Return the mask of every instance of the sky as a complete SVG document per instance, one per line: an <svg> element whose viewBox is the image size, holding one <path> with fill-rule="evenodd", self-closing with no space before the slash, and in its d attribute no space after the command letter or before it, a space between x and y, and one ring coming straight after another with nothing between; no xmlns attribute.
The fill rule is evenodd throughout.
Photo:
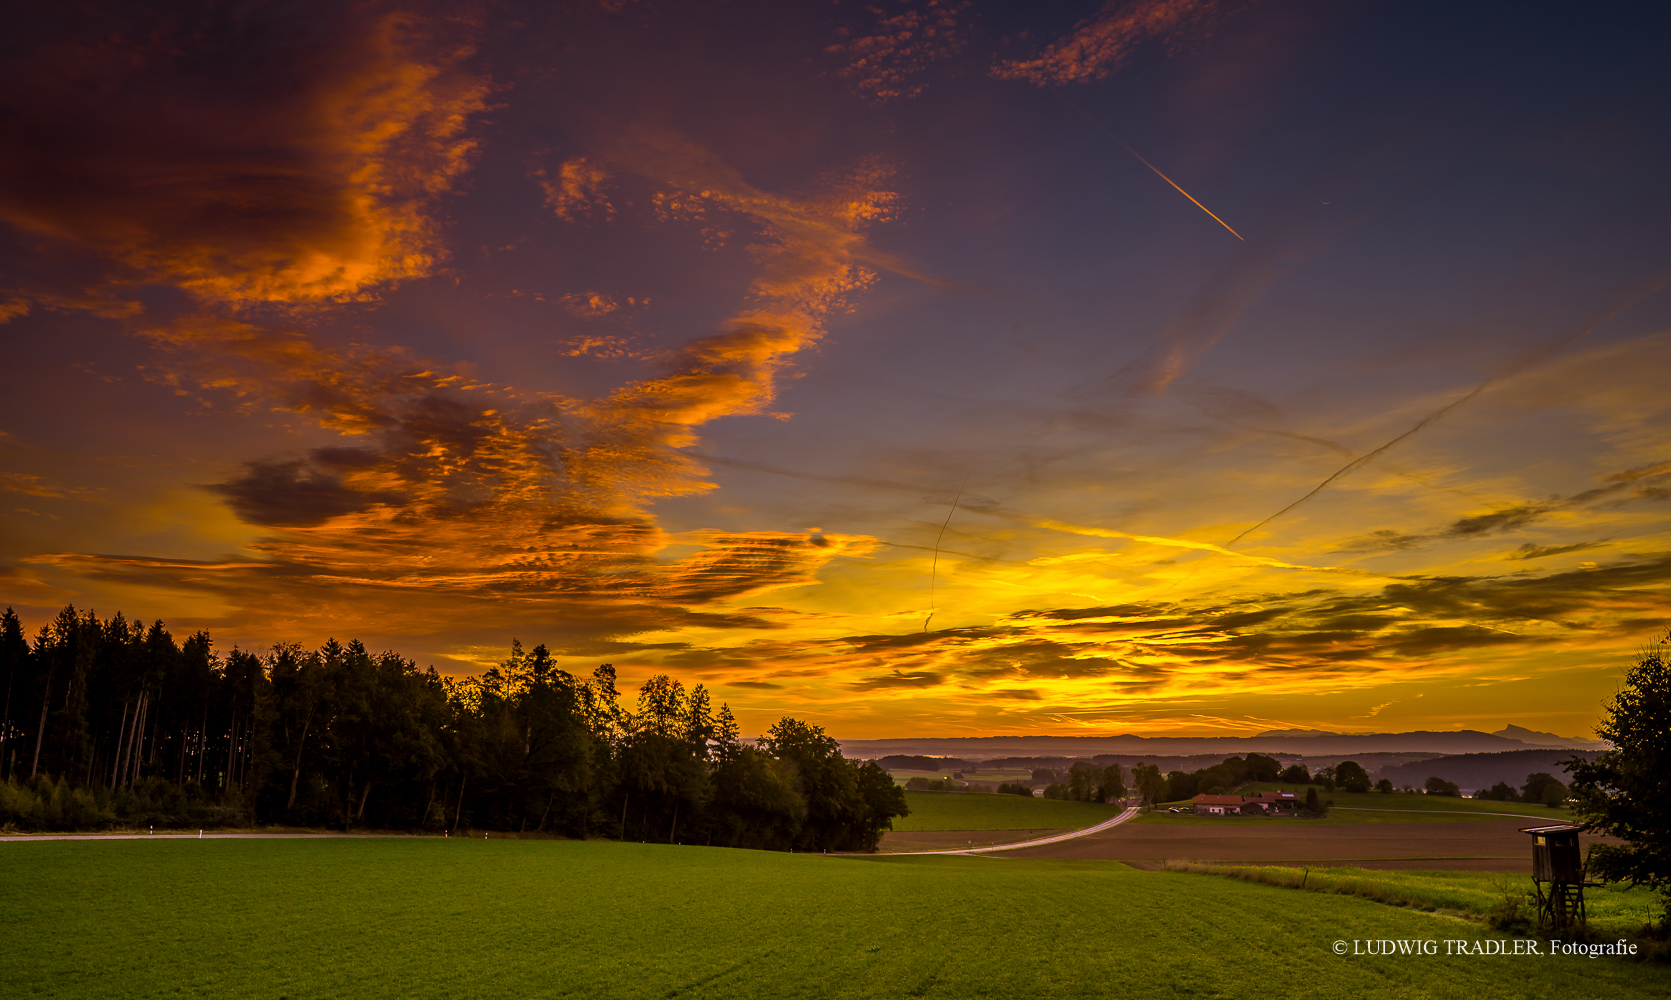
<svg viewBox="0 0 1671 1000"><path fill-rule="evenodd" d="M705 685L753 732L793 714L844 738L1034 734L1246 735L1291 727L1363 733L1505 725L1587 737L1633 654L1671 623L1671 192L1664 183L1671 149L1671 12L1647 3L1576 15L1570 6L1148 0L1039 4L956 1L484 3L90 3L19 11L0 49L0 592L33 630L65 604L212 632L219 650L354 638L460 675L542 642L577 673L612 662L628 686L658 672Z"/></svg>

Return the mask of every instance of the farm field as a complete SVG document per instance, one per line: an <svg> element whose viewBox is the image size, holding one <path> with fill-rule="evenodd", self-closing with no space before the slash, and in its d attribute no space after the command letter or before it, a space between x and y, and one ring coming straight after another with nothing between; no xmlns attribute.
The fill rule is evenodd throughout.
<svg viewBox="0 0 1671 1000"><path fill-rule="evenodd" d="M911 811L910 815L893 820L894 831L966 831L1076 829L1094 825L1119 814L1123 808L1119 805L1055 800L994 793L928 792L907 791L905 795Z"/></svg>
<svg viewBox="0 0 1671 1000"><path fill-rule="evenodd" d="M1191 813L1172 813L1163 811L1170 807L1189 808L1189 801L1165 803L1157 811L1146 814L1134 821L1142 824L1259 826L1330 825L1376 823L1484 822L1500 820L1506 816L1524 816L1524 825L1565 822L1570 814L1566 809L1552 809L1542 805L1478 800L1414 794L1347 793L1340 791L1325 793L1319 795L1334 802L1328 816L1319 818L1245 816L1198 816ZM1294 786L1271 783L1251 783L1239 790L1246 795L1281 789L1294 790Z"/></svg>
<svg viewBox="0 0 1671 1000"><path fill-rule="evenodd" d="M954 789L970 791L995 792L1000 784L1014 782L1031 784L1031 771L1019 768L997 769L960 770L950 768L940 771L933 771L910 769L895 769L888 772L897 785L903 786L915 778L923 778L929 781L951 781ZM962 774L961 779L953 777L957 774Z"/></svg>
<svg viewBox="0 0 1671 1000"><path fill-rule="evenodd" d="M1443 822L1472 822L1491 821L1504 817L1472 813L1438 814L1433 812L1366 809L1341 809L1336 807L1326 817L1243 816L1201 816L1190 813L1149 812L1138 817L1132 822L1151 825L1252 827L1321 826L1392 823L1397 824Z"/></svg>
<svg viewBox="0 0 1671 1000"><path fill-rule="evenodd" d="M1614 959L1335 955L1332 942L1344 939L1494 939L1482 926L1373 902L1188 873L1148 872L1103 862L1010 862L979 858L849 858L604 842L432 840L50 842L6 845L0 852L0 976L9 996L298 998L465 997L1082 997L1267 996L1271 983L1248 968L1305 970L1284 980L1282 994L1295 997L1656 998L1671 992L1671 968ZM997 940L1003 947L969 948L969 942Z"/></svg>
<svg viewBox="0 0 1671 1000"><path fill-rule="evenodd" d="M1340 791L1325 793L1319 791L1324 798L1333 799L1336 808L1388 811L1392 810L1455 814L1502 813L1527 816L1531 820L1552 823L1565 822L1570 813L1564 808L1552 808L1539 804L1469 799L1457 797L1399 793L1383 794L1377 792L1355 793ZM1272 783L1250 783L1241 790L1247 795L1284 788L1293 791L1295 786ZM1304 795L1304 786L1300 786L1300 795Z"/></svg>
<svg viewBox="0 0 1671 1000"><path fill-rule="evenodd" d="M1330 824L1322 822L1249 820L1240 822L1177 824L1132 822L1075 840L1015 852L1010 856L1115 860L1154 866L1167 861L1273 864L1348 864L1366 867L1435 868L1530 873L1530 839L1518 830L1527 823L1524 819L1498 817L1489 822L1459 822Z"/></svg>

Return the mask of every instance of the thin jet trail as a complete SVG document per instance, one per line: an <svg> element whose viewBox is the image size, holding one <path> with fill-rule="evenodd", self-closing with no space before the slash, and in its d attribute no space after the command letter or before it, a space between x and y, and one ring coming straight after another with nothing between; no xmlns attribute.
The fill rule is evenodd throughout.
<svg viewBox="0 0 1671 1000"><path fill-rule="evenodd" d="M960 500L967 483L968 474L966 474L952 505L936 539L931 569L930 610L924 622L923 633L927 633L929 624L935 612L934 603L934 592L937 576L937 560L941 541Z"/></svg>
<svg viewBox="0 0 1671 1000"><path fill-rule="evenodd" d="M1624 310L1664 287L1671 279L1671 267L1635 287L1624 300L1604 311L1572 334L1527 353L1496 374L1485 380L1464 396L1430 413L1406 431L1375 449L1342 467L1303 496L1251 527L1243 531L1226 543L1226 547L1232 546L1251 533L1279 518L1319 494L1334 482L1371 461L1437 420L1476 397L1495 384L1516 374L1577 341Z"/></svg>
<svg viewBox="0 0 1671 1000"><path fill-rule="evenodd" d="M1129 153L1164 181L1211 217L1239 240L1246 241L1242 236L1227 223L1121 139L1106 126L1069 99L1059 89L1052 87L1051 91L1069 107L1111 138Z"/></svg>

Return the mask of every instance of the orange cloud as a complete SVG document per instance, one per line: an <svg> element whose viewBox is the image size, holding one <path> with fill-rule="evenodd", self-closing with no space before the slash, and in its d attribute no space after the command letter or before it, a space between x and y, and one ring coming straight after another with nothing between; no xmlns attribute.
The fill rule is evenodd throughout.
<svg viewBox="0 0 1671 1000"><path fill-rule="evenodd" d="M619 304L613 297L595 292L566 294L562 300L568 311L577 316L591 318L605 315L617 311Z"/></svg>
<svg viewBox="0 0 1671 1000"><path fill-rule="evenodd" d="M597 214L607 218L614 215L615 209L603 192L610 176L607 167L578 156L562 163L557 169L555 176L548 176L544 169L535 170L534 174L546 196L546 203L561 219L572 222L588 214Z"/></svg>
<svg viewBox="0 0 1671 1000"><path fill-rule="evenodd" d="M1074 83L1085 83L1107 78L1125 66L1140 47L1155 40L1171 51L1202 34L1238 4L1221 0L1137 0L1127 3L1109 0L1097 16L1079 24L1072 34L1049 45L1034 58L1005 60L990 71L995 79L1021 81L1042 87Z"/></svg>
<svg viewBox="0 0 1671 1000"><path fill-rule="evenodd" d="M810 583L829 560L868 553L871 541L863 536L739 532L668 536L646 511L655 499L706 490L705 471L686 451L702 425L721 417L769 412L779 374L795 353L818 342L824 318L875 278L863 229L888 217L895 197L883 187L887 172L873 166L830 181L823 193L800 199L762 193L694 146L663 139L658 184L688 186L712 209L748 220L762 231L748 301L718 333L692 341L666 359L661 373L588 401L482 383L463 369L423 361L400 349L325 345L298 322L280 325L203 312L141 328L166 361L150 373L210 405L289 411L342 436L341 442L297 455L259 458L210 488L246 523L268 531L246 547L256 558L208 563L62 554L51 562L95 579L217 594L238 612L241 626L292 634L299 623L354 619L422 633L469 623L477 601L492 600L509 622L572 617L582 638L679 628L699 620L715 628L777 628L769 619L725 609L725 602ZM590 294L583 305L604 312L614 300Z"/></svg>
<svg viewBox="0 0 1671 1000"><path fill-rule="evenodd" d="M439 38L429 24L405 15L370 16L361 8L332 12L284 44L285 71L274 72L251 42L255 29L234 17L201 23L186 13L168 16L114 6L98 12L110 31L40 37L27 57L13 62L3 81L17 110L0 153L0 218L19 229L95 253L114 265L110 281L172 284L218 304L297 303L358 296L375 286L430 274L442 254L432 208L466 168L474 143L464 134L469 117L484 109L489 84L463 67L470 50Z"/></svg>
<svg viewBox="0 0 1671 1000"><path fill-rule="evenodd" d="M891 219L898 196L885 187L891 171L874 161L843 177L829 179L828 190L813 198L798 199L762 192L706 151L673 134L640 129L618 136L609 149L611 161L681 193L674 201L689 211L723 211L745 216L761 227L764 241L753 249L762 272L750 285L750 303L727 320L721 332L691 341L676 353L661 376L624 386L608 397L574 408L585 423L589 444L567 456L569 472L587 484L613 483L621 492L643 497L670 496L700 488L701 466L681 451L698 441L693 429L722 417L766 413L775 398L777 378L793 356L821 339L824 318L876 280L876 267L909 273L899 263L872 248L862 235L868 226Z"/></svg>
<svg viewBox="0 0 1671 1000"><path fill-rule="evenodd" d="M966 40L960 36L961 16L971 4L968 0L929 0L917 7L907 0L903 3L878 3L865 6L860 17L865 23L846 26L837 30L843 41L827 46L826 53L843 58L845 63L834 75L847 81L857 95L872 103L882 104L895 99L916 97L926 86L917 79L931 63L954 55L963 49Z"/></svg>

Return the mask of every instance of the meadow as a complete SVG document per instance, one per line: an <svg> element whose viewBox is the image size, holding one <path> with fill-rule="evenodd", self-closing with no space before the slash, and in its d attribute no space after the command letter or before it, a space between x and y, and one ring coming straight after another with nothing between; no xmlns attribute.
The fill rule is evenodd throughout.
<svg viewBox="0 0 1671 1000"><path fill-rule="evenodd" d="M1112 862L1022 861L970 857L860 858L604 842L410 839L204 840L0 843L0 977L8 996L277 998L512 997L658 998L1061 997L1288 997L1657 998L1671 994L1671 968L1615 958L1415 955L1337 956L1336 940L1494 939L1479 925L1372 901L1180 872L1143 872Z"/></svg>
<svg viewBox="0 0 1671 1000"><path fill-rule="evenodd" d="M1450 910L1483 918L1501 905L1505 894L1516 895L1530 914L1532 905L1523 898L1533 888L1529 877L1476 872L1363 869L1356 867L1309 867L1230 865L1198 866L1178 865L1176 870L1191 870L1322 892L1358 895L1399 905ZM1586 912L1590 929L1599 934L1637 934L1663 917L1665 911L1657 895L1648 888L1608 885L1586 889Z"/></svg>
<svg viewBox="0 0 1671 1000"><path fill-rule="evenodd" d="M907 817L894 817L892 830L904 832L927 831L1054 830L1077 829L1097 824L1119 814L1123 807L1112 804L1078 802L990 793L907 791L905 795L911 811Z"/></svg>

